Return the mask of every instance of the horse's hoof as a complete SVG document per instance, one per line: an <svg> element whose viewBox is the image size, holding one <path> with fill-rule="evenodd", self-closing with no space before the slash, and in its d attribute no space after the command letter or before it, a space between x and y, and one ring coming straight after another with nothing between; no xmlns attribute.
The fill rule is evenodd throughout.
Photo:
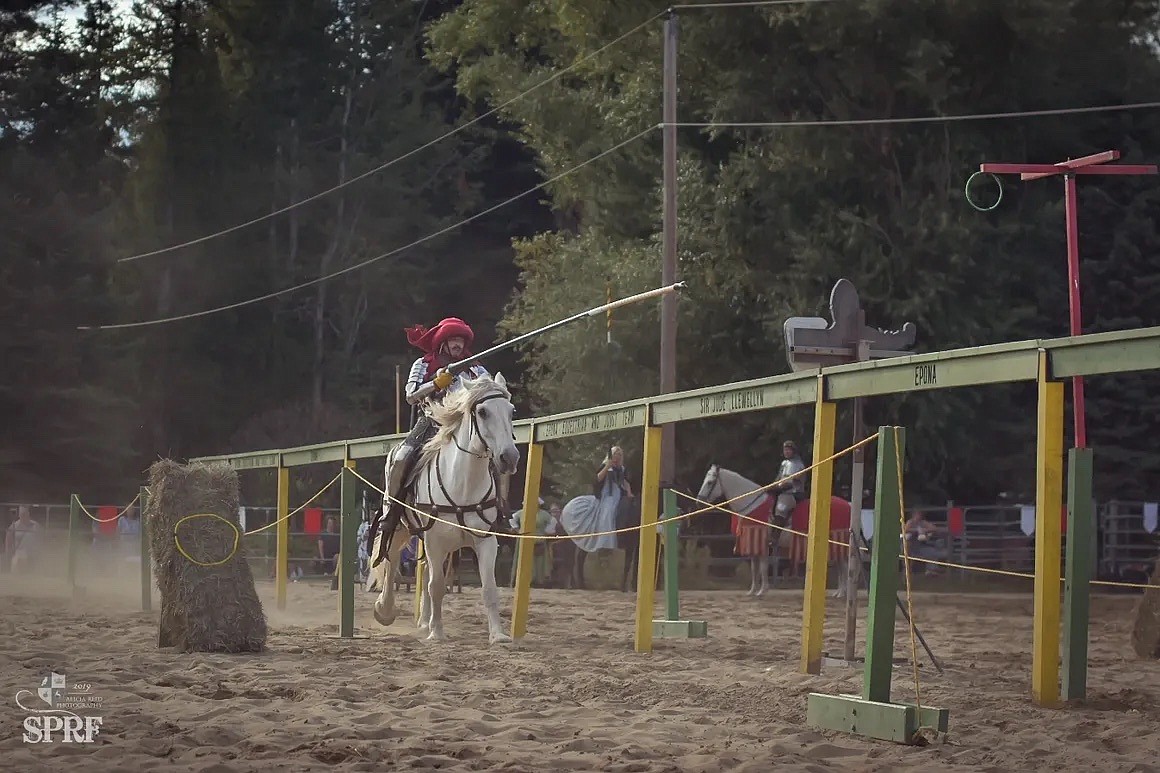
<svg viewBox="0 0 1160 773"><path fill-rule="evenodd" d="M763 588L759 590L754 594L755 597L759 597L763 596L766 593L767 589Z"/></svg>
<svg viewBox="0 0 1160 773"><path fill-rule="evenodd" d="M432 630L426 638L427 641L438 642L443 641L445 637L443 633L439 631Z"/></svg>
<svg viewBox="0 0 1160 773"><path fill-rule="evenodd" d="M398 614L393 611L388 615L384 613L383 614L381 602L376 601L373 607L373 615L376 621L385 626L390 626L395 620Z"/></svg>
<svg viewBox="0 0 1160 773"><path fill-rule="evenodd" d="M502 633L491 634L489 638L489 644L505 643L509 643L513 641L512 637Z"/></svg>

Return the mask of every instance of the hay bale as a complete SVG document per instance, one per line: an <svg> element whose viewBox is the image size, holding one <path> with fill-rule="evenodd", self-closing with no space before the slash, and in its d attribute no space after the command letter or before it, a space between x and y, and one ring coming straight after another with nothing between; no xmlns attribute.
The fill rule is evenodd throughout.
<svg viewBox="0 0 1160 773"><path fill-rule="evenodd" d="M1160 659L1160 588L1149 587L1145 590L1137 605L1135 619L1131 637L1132 648L1138 656L1143 658ZM1149 580L1150 585L1160 584L1160 557L1158 557Z"/></svg>
<svg viewBox="0 0 1160 773"><path fill-rule="evenodd" d="M179 651L258 652L265 650L267 624L245 553L244 542L239 539L234 553L235 530L217 518L197 518L184 521L176 533L186 554L201 563L214 563L229 558L215 566L202 566L187 559L176 547L175 526L185 516L200 513L215 513L237 526L239 491L237 473L225 463L183 465L163 459L150 467L150 493L146 515L155 573L162 601L158 647L175 646Z"/></svg>

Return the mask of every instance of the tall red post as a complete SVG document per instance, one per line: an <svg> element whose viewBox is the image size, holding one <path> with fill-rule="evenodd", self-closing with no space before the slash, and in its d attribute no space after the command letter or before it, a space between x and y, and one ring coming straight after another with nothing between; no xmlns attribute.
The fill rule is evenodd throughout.
<svg viewBox="0 0 1160 773"><path fill-rule="evenodd" d="M1070 332L1072 336L1082 335L1079 251L1078 244L1077 190L1075 174L1065 174L1064 178L1065 184L1065 207L1068 267L1070 324ZM1084 406L1084 388L1082 376L1074 376L1072 380L1073 390L1074 444L1076 448L1086 448L1086 424Z"/></svg>
<svg viewBox="0 0 1160 773"><path fill-rule="evenodd" d="M1058 175L1063 175L1065 187L1065 208L1068 263L1070 335L1082 335L1079 250L1078 243L1078 208L1076 175L1157 175L1157 165L1130 165L1108 166L1107 162L1119 159L1120 152L1112 150L1052 165L1041 164L984 163L980 165L980 172L992 174L1019 174L1021 180L1027 181ZM1076 448L1087 448L1083 379L1076 375L1072 380L1073 390L1074 444Z"/></svg>

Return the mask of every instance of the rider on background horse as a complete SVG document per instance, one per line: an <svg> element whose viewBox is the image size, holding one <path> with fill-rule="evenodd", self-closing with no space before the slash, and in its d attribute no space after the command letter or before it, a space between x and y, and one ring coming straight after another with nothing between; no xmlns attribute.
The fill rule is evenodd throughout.
<svg viewBox="0 0 1160 773"><path fill-rule="evenodd" d="M770 490L777 495L775 514L776 519L784 526L789 520L799 500L805 498L805 480L802 474L792 479L776 485ZM805 465L800 456L795 442L787 439L783 444L783 459L780 465L776 480L781 481L806 469Z"/></svg>
<svg viewBox="0 0 1160 773"><path fill-rule="evenodd" d="M460 373L453 375L444 370L448 365L471 356L469 348L474 338L472 328L459 318L449 316L430 329L417 325L406 329L408 343L422 350L425 354L414 362L404 389L408 402L412 407L412 429L395 456L388 482L388 495L399 499L405 483L413 469L423 445L435 436L438 426L430 417L425 409L426 400L441 401L444 396L461 388L463 380L490 375L484 366L474 362ZM501 509L494 528L498 532L512 532L508 517ZM436 391L425 399L412 396L429 381L435 381ZM390 510L393 515L399 506L392 501Z"/></svg>

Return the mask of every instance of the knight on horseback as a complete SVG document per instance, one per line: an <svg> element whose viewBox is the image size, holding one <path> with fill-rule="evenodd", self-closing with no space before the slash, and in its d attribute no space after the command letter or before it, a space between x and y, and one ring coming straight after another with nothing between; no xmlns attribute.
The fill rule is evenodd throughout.
<svg viewBox="0 0 1160 773"><path fill-rule="evenodd" d="M788 522L799 501L805 498L805 477L797 474L806 469L805 465L800 456L795 442L787 439L783 444L783 459L780 465L776 480L781 482L771 488L771 493L776 494L775 520L783 526Z"/></svg>
<svg viewBox="0 0 1160 773"><path fill-rule="evenodd" d="M461 372L453 375L446 370L447 366L471 356L470 347L474 339L473 329L461 319L449 316L430 329L418 324L406 329L408 343L422 350L425 354L414 362L404 389L408 403L412 406L412 429L400 448L395 452L388 479L388 496L400 500L406 484L413 471L423 445L434 437L440 427L431 418L427 409L428 401L442 401L444 396L461 388L464 380L491 375L482 364L474 363ZM506 508L500 508L493 530L499 533L513 533ZM436 391L425 397L415 397L416 392L429 381L434 381ZM386 514L388 522L399 514L400 506L392 500Z"/></svg>

